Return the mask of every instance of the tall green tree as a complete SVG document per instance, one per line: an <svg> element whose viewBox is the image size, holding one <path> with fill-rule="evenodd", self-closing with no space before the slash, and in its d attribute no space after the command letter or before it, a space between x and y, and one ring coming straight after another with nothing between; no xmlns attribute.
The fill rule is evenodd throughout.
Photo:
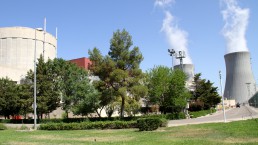
<svg viewBox="0 0 258 145"><path fill-rule="evenodd" d="M32 112L33 110L32 106L33 102L33 95L32 91L33 89L30 84L30 82L26 82L22 81L22 83L17 85L17 94L19 98L19 107L20 109L19 114L23 115L25 119L27 118L27 114Z"/></svg>
<svg viewBox="0 0 258 145"><path fill-rule="evenodd" d="M201 79L201 74L199 73L195 75L194 79L195 89L192 93L192 101L193 99L195 103L196 102L201 101L202 103L201 109L210 109L212 107L216 107L214 106L221 102L221 98L218 92L218 88L213 86L213 85L214 84L209 81L211 80Z"/></svg>
<svg viewBox="0 0 258 145"><path fill-rule="evenodd" d="M16 82L13 81L6 77L7 78L0 78L0 115L3 115L4 117L9 119L10 117L10 115L18 115L19 113L20 108L19 103L19 98L17 94L17 87Z"/></svg>
<svg viewBox="0 0 258 145"><path fill-rule="evenodd" d="M178 113L182 111L185 108L187 101L190 97L190 92L186 89L185 84L187 78L186 74L182 71L178 69L174 70L171 70L170 68L163 66L158 66L154 68L147 72L147 84L149 92L148 100L149 100L151 104L156 105L158 105L162 108L160 108L163 113Z"/></svg>
<svg viewBox="0 0 258 145"><path fill-rule="evenodd" d="M55 66L53 70L54 72L52 73L56 74L57 81L58 85L58 89L60 96L60 101L62 109L66 111L67 117L66 115L67 119L69 117L68 115L71 110L72 112L73 97L74 99L75 95L76 91L75 92L76 87L76 83L79 77L81 77L77 74L77 70L79 69L76 65L66 61L64 59L58 58L53 60L54 66Z"/></svg>
<svg viewBox="0 0 258 145"><path fill-rule="evenodd" d="M44 62L44 60L42 56L39 57L36 70L36 82L37 82L36 86L37 94L36 92L37 98L37 113L38 117L42 119L44 113L45 114L47 115L56 109L60 104L59 105L60 98L60 94L58 90L58 78L54 72L53 74L53 70L54 66L52 61L51 60L47 60L47 62ZM33 82L34 82L34 73L31 69L27 74L27 78L25 79L30 79L32 83ZM31 84L32 86L33 84L33 83Z"/></svg>
<svg viewBox="0 0 258 145"><path fill-rule="evenodd" d="M108 52L108 56L102 56L99 50L95 47L92 51L89 50L90 59L93 61L93 65L91 69L94 75L99 76L100 80L96 85L96 86L102 94L101 99L102 97L102 104L107 104L109 103L106 98L110 98L113 102L117 97L121 99L120 112L120 117L124 117L125 106L127 98L132 98L139 102L139 97L145 97L140 95L144 95L148 92L143 88L141 93L134 92L136 87L142 87L143 85L141 80L143 79L143 74L139 66L143 58L143 57L138 47L134 47L131 49L133 45L132 38L130 34L125 30L113 32L113 36L110 41L110 51ZM108 95L108 94L112 92L112 96Z"/></svg>
<svg viewBox="0 0 258 145"><path fill-rule="evenodd" d="M60 59L54 59L53 62L54 65L53 72L57 76L58 88L59 92L61 96L61 103L62 108L66 111L67 117L68 119L68 114L71 110L75 115L87 115L88 113L92 113L98 109L99 105L99 94L92 84L91 83L89 77L89 72L84 69L79 67L73 63L65 61L66 60Z"/></svg>
<svg viewBox="0 0 258 145"><path fill-rule="evenodd" d="M191 95L189 91L185 86L187 78L186 74L181 70L179 69L175 69L172 74L172 78L171 79L169 92L167 97L165 97L165 102L164 107L168 109L172 109L172 111L178 113L185 109L188 100L191 96Z"/></svg>
<svg viewBox="0 0 258 145"><path fill-rule="evenodd" d="M165 101L165 96L167 96L171 85L170 85L172 77L172 70L169 68L165 66L157 66L152 69L151 69L146 73L147 81L146 85L148 86L148 99L151 103L156 105L163 106Z"/></svg>

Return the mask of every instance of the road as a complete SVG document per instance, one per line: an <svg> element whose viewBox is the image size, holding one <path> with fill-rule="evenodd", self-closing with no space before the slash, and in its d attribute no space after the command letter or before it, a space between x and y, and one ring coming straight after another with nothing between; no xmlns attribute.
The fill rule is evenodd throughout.
<svg viewBox="0 0 258 145"><path fill-rule="evenodd" d="M254 118L258 118L258 109L248 106L242 106L239 108L232 108L225 111L226 116L226 120L227 122L240 120L244 120ZM170 120L168 123L169 128L170 127L173 126L178 126L192 124L212 123L217 122L224 122L223 111L219 111L215 113L214 114L197 118L191 119L174 120Z"/></svg>

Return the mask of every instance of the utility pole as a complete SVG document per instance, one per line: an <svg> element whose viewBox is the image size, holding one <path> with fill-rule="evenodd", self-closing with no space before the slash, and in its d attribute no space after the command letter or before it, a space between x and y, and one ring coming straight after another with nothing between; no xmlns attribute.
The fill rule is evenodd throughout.
<svg viewBox="0 0 258 145"><path fill-rule="evenodd" d="M222 91L223 93L222 88L222 82L221 75L221 71L219 71L220 85L221 90L220 88L221 91L222 101L223 110L224 122L226 122L226 117L225 110L224 101L224 97Z"/></svg>

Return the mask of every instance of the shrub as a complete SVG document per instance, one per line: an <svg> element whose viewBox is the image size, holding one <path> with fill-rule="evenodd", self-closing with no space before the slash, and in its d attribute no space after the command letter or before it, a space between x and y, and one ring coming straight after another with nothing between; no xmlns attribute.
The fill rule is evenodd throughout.
<svg viewBox="0 0 258 145"><path fill-rule="evenodd" d="M6 130L7 128L4 124L0 123L0 130Z"/></svg>
<svg viewBox="0 0 258 145"><path fill-rule="evenodd" d="M132 128L136 128L137 126L137 122L135 121L105 121L91 122L87 121L89 122L73 123L53 123L41 124L39 128L41 130L78 130L95 129L117 129Z"/></svg>
<svg viewBox="0 0 258 145"><path fill-rule="evenodd" d="M160 127L167 127L168 123L168 120L164 118L161 118L160 121Z"/></svg>
<svg viewBox="0 0 258 145"><path fill-rule="evenodd" d="M162 123L161 119L157 118L141 118L137 120L137 125L139 129L139 131L150 131L158 129L158 127L162 125Z"/></svg>
<svg viewBox="0 0 258 145"><path fill-rule="evenodd" d="M20 130L28 130L29 129L26 125L22 125L20 128Z"/></svg>
<svg viewBox="0 0 258 145"><path fill-rule="evenodd" d="M189 113L191 117L192 118L196 118L202 116L206 116L204 115L210 114L216 112L216 110L215 109L211 109L209 110L204 110L192 112L189 112Z"/></svg>

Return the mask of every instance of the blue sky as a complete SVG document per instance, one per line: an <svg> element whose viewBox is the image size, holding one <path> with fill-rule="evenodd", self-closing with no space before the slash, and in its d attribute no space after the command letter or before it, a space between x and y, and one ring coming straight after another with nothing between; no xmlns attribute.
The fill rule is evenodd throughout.
<svg viewBox="0 0 258 145"><path fill-rule="evenodd" d="M109 42L114 31L125 28L132 36L134 45L139 47L144 57L141 67L144 71L152 68L156 65L172 66L171 58L166 50L172 47L167 39L166 33L162 29L164 20L166 16L165 11L168 11L175 19L175 26L181 30L187 33L187 47L195 68L195 73L202 73L203 78L209 79L219 87L219 82L218 71L222 71L223 82L225 82L225 70L224 55L226 51L226 42L222 34L222 30L225 23L221 12L224 8L221 0L176 0L171 4L165 7L155 6L155 0L72 0L28 0L24 1L16 0L1 1L0 16L0 27L19 26L30 27L34 28L43 27L44 16L47 18L47 31L55 36L55 28L58 27L58 56L68 60L81 57L88 57L88 50L96 47L100 49L103 55L107 54L109 50ZM244 8L248 8L250 12L246 34L247 45L252 57L252 64L256 81L258 81L258 58L256 57L258 53L258 18L258 0L238 0L239 7Z"/></svg>

